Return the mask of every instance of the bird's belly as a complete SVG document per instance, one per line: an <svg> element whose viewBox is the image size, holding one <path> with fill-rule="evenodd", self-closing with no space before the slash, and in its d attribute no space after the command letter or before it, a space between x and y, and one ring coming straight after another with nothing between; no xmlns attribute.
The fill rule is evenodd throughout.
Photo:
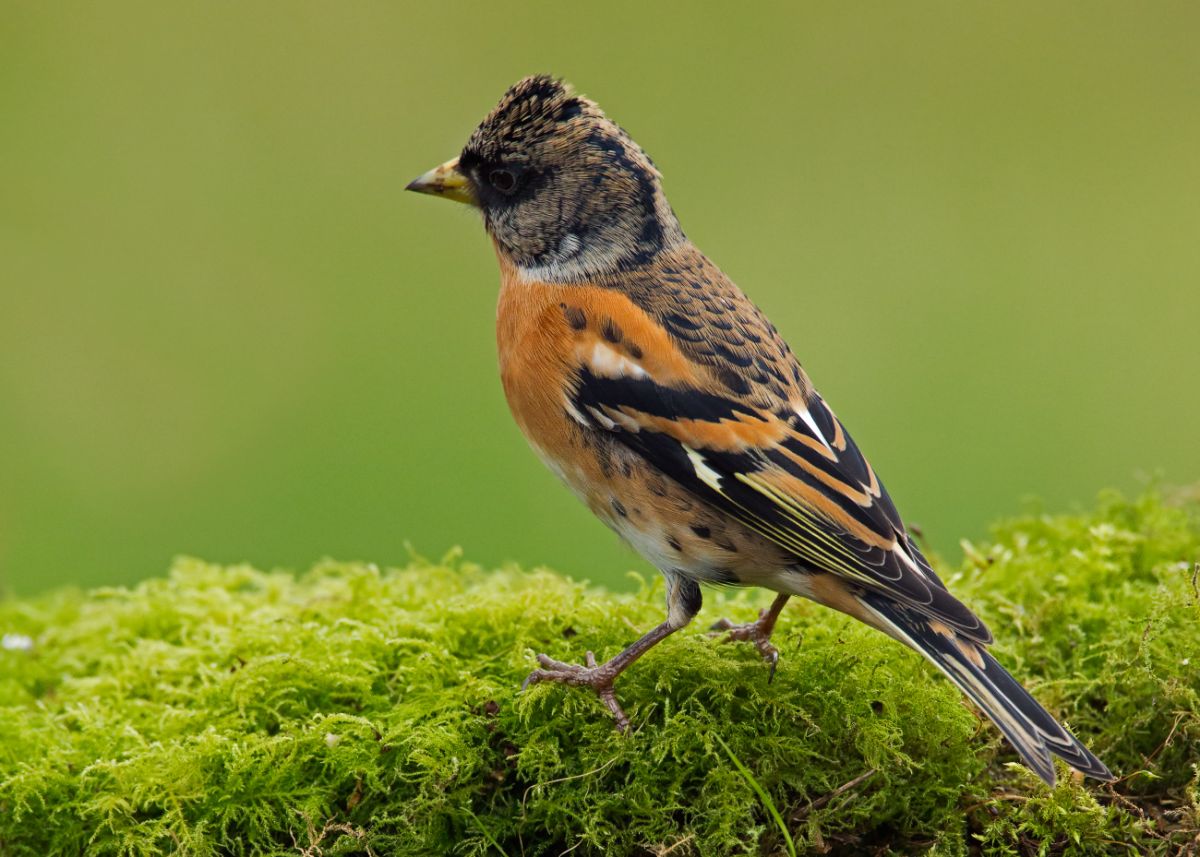
<svg viewBox="0 0 1200 857"><path fill-rule="evenodd" d="M607 435L581 428L579 446L588 451L583 456L575 449L570 456L561 455L531 439L531 445L546 465L604 522L651 564L663 571L680 574L704 582L766 586L778 590L796 574L794 559L758 534L692 495L676 482L652 469L642 458Z"/></svg>

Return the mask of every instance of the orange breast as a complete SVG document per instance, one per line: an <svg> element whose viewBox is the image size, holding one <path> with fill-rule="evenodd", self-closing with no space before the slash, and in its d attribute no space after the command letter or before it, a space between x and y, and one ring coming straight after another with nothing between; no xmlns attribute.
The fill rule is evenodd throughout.
<svg viewBox="0 0 1200 857"><path fill-rule="evenodd" d="M501 378L508 404L519 426L540 453L547 454L554 450L562 454L573 428L569 425L563 398L571 377L572 331L562 311L557 309L554 292L557 287L547 284L518 282L510 270L502 267L504 276L497 311L497 340Z"/></svg>
<svg viewBox="0 0 1200 857"><path fill-rule="evenodd" d="M514 268L501 257L502 284L497 312L497 339L501 377L506 396L517 423L539 451L553 455L569 455L579 424L570 417L566 402L579 367L587 364L592 371L619 374L647 373L662 383L695 383L697 373L707 375L707 370L691 362L681 353L664 330L628 298L618 292L586 284L556 284L521 280Z"/></svg>

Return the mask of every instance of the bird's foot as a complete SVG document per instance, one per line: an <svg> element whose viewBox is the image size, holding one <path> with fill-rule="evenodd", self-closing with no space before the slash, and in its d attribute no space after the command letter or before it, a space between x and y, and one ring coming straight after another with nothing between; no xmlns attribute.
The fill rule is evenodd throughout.
<svg viewBox="0 0 1200 857"><path fill-rule="evenodd" d="M721 618L711 626L710 636L726 635L723 642L748 641L753 643L770 668L769 681L773 681L779 658L779 651L770 641L777 615L764 608L756 621L737 625L726 618Z"/></svg>
<svg viewBox="0 0 1200 857"><path fill-rule="evenodd" d="M545 654L538 654L537 659L542 668L532 671L522 684L522 690L533 684L549 681L575 686L592 688L610 711L620 732L627 732L630 726L629 720L616 698L614 690L614 681L621 669L614 668L612 660L598 666L593 652L587 651L585 655L586 666L558 661Z"/></svg>

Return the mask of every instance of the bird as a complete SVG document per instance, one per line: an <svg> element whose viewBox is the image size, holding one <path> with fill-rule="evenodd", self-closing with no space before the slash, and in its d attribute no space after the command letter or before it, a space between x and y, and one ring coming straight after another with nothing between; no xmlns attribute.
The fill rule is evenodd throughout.
<svg viewBox="0 0 1200 857"><path fill-rule="evenodd" d="M753 623L718 622L713 629L756 646L774 674L779 654L770 637L790 597L805 597L863 622L925 656L993 721L1033 772L1054 784L1056 756L1077 772L1106 782L1115 779L1107 767L1039 703L987 650L994 636L981 619L949 592L914 540L882 482L773 324L741 290L687 238L664 192L662 175L645 151L592 101L558 78L542 74L518 80L470 135L458 156L414 179L405 189L465 203L479 210L501 269L496 328L501 381L512 415L539 458L605 523L662 572L666 585L666 618L603 664L587 651L581 665L542 655L523 685L552 682L594 690L623 732L631 726L613 688L617 677L654 645L690 623L702 606L701 584L755 586L778 593Z"/></svg>

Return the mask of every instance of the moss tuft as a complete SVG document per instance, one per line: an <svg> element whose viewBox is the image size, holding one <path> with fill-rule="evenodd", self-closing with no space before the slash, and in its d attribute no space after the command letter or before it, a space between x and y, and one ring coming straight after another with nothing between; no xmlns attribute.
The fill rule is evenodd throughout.
<svg viewBox="0 0 1200 857"><path fill-rule="evenodd" d="M575 660L588 648L607 658L661 618L663 595L657 582L626 595L601 591L548 572L484 571L453 556L386 573L370 565L325 563L303 576L180 560L167 578L124 589L66 592L0 604L0 729L0 854L235 854L376 855L724 854L825 853L1172 854L1199 834L1200 610L1198 505L1147 495L1132 501L1108 495L1087 515L1029 516L1003 524L991 545L970 546L951 583L998 631L997 655L1123 778L1114 788L1065 781L1051 791L1018 764L1008 748L918 656L838 614L804 602L788 608L777 632L783 659L774 683L751 647L720 645L694 626L653 649L617 686L636 729L620 737L592 695L547 684L517 692L537 650ZM751 617L765 594L714 592L704 616Z"/></svg>

